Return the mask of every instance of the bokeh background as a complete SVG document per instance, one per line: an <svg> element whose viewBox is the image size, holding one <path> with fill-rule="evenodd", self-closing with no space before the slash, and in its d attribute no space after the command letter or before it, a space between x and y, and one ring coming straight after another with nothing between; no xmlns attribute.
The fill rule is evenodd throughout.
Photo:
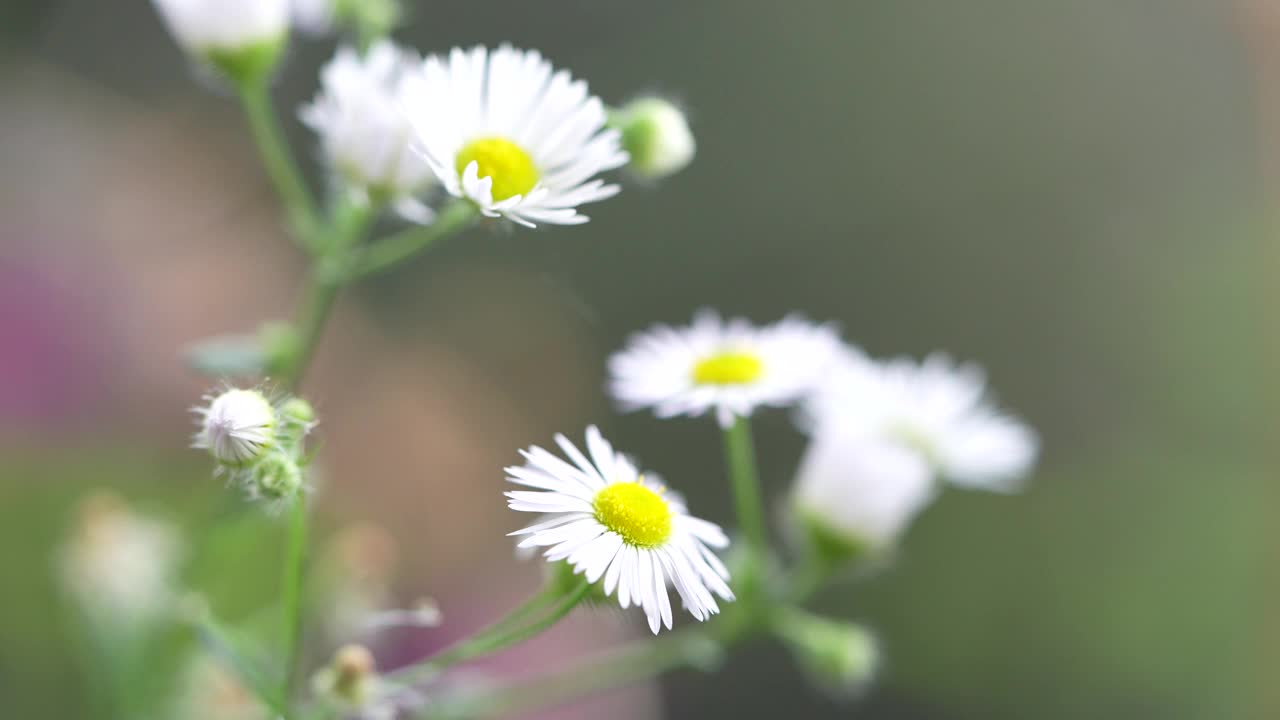
<svg viewBox="0 0 1280 720"><path fill-rule="evenodd" d="M880 356L942 349L985 365L1002 401L1041 430L1046 452L1029 490L1015 497L949 494L916 523L895 566L864 583L822 595L820 608L876 627L887 655L880 683L853 706L812 690L780 646L761 641L734 655L720 676L685 672L602 705L546 713L543 717L855 717L872 719L1269 718L1280 716L1277 510L1274 174L1280 141L1280 3L1263 0L985 0L632 2L591 0L417 3L400 38L426 52L474 42L538 47L615 104L646 90L670 94L688 107L699 142L699 158L685 173L594 207L584 228L466 235L345 297L306 389L323 414L322 525L337 538L355 523L382 539L351 555L403 600L431 593L451 622L411 641L429 647L509 606L538 582L538 567L512 558L500 471L520 447L595 423L682 489L702 515L730 521L714 424L613 414L602 392L604 358L631 332L656 321L682 322L703 305L765 321L792 311L839 322L848 338ZM236 504L187 444L190 408L206 387L180 360L189 342L287 317L302 274L232 98L196 78L143 0L8 0L0 3L0 649L0 693L7 718L91 718L90 687L57 586L54 559L86 492L109 487L137 507L179 523L192 548L186 581L209 594L218 613L239 620L272 597L283 529ZM633 618L601 612L572 622L499 666L516 668L638 632ZM782 413L757 425L768 494L781 498L803 444ZM286 114L311 96L333 40L295 41L275 95ZM311 136L292 121L289 136L320 187Z"/></svg>

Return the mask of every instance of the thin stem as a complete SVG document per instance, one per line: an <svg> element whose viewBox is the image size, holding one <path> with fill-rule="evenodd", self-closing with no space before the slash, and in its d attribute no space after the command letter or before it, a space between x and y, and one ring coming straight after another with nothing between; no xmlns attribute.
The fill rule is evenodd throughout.
<svg viewBox="0 0 1280 720"><path fill-rule="evenodd" d="M312 269L299 313L299 319L297 323L297 342L291 365L284 374L282 381L289 390L296 390L301 383L313 357L325 325L332 311L342 287L342 282L323 266L319 265Z"/></svg>
<svg viewBox="0 0 1280 720"><path fill-rule="evenodd" d="M747 548L754 563L762 563L767 553L767 540L761 493L749 420L745 417L738 417L732 426L724 430L724 447L738 524L744 535Z"/></svg>
<svg viewBox="0 0 1280 720"><path fill-rule="evenodd" d="M831 577L835 567L831 561L818 552L811 550L791 574L786 584L788 601L795 603L802 603L806 601L820 589Z"/></svg>
<svg viewBox="0 0 1280 720"><path fill-rule="evenodd" d="M295 390L300 385L318 346L325 325L342 289L350 281L350 262L351 248L361 240L365 231L381 206L347 200L334 209L328 231L322 234L315 249L319 255L313 263L296 325L297 331L297 343L289 367L285 370L282 381L288 389Z"/></svg>
<svg viewBox="0 0 1280 720"><path fill-rule="evenodd" d="M696 631L683 631L650 641L638 641L582 658L554 669L534 674L506 686L490 687L451 703L447 700L441 703L448 713L456 710L458 716L491 718L516 713L525 713L557 704L566 700L585 697L640 681L683 667L704 664L707 656L718 652L711 639Z"/></svg>
<svg viewBox="0 0 1280 720"><path fill-rule="evenodd" d="M291 509L282 593L283 620L285 633L284 644L284 677L281 695L288 701L292 697L299 670L298 663L301 655L304 618L304 590L307 560L307 503L301 493L294 501Z"/></svg>
<svg viewBox="0 0 1280 720"><path fill-rule="evenodd" d="M386 679L404 685L410 685L430 677L454 665L502 650L525 641L543 632L565 617L578 605L591 589L591 584L585 580L559 599L542 618L531 623L511 628L517 618L528 615L546 603L546 597L541 593L482 631L444 650L425 661L391 674Z"/></svg>
<svg viewBox="0 0 1280 720"><path fill-rule="evenodd" d="M276 716L288 717L286 702L276 691L261 670L257 668L254 662L240 651L225 630L210 617L203 617L197 621L195 627L200 638L206 649L222 660L254 694L259 701Z"/></svg>
<svg viewBox="0 0 1280 720"><path fill-rule="evenodd" d="M440 210L434 222L430 225L410 228L372 243L354 271L353 276L363 277L384 271L412 257L427 247L442 239L458 233L478 220L479 212L471 202L463 199L455 199Z"/></svg>
<svg viewBox="0 0 1280 720"><path fill-rule="evenodd" d="M262 78L239 83L238 92L254 139L265 167L281 199L285 204L293 231L307 250L315 251L317 243L316 234L319 224L315 203L303 180L289 149L270 100L268 84Z"/></svg>

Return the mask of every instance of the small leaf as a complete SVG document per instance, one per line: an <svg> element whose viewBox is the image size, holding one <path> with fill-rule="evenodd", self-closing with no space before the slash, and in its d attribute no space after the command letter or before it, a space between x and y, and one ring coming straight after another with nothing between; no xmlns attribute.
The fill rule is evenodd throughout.
<svg viewBox="0 0 1280 720"><path fill-rule="evenodd" d="M186 350L184 354L186 361L190 367L203 374L216 377L264 376L267 368L267 358L261 347L259 339L254 336L237 335L216 337L200 341Z"/></svg>

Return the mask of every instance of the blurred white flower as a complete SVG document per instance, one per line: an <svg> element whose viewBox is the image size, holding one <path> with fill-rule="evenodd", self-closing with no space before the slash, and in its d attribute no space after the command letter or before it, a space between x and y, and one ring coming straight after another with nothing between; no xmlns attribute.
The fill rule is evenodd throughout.
<svg viewBox="0 0 1280 720"><path fill-rule="evenodd" d="M725 322L713 311L700 311L691 326L679 329L662 324L632 337L625 348L609 358L609 392L624 410L651 407L660 418L681 415L699 416L713 409L721 426L729 427L737 417L749 417L758 406L783 406L798 402L820 381L823 372L836 357L842 345L834 329L792 315L773 325L756 327L741 318Z"/></svg>
<svg viewBox="0 0 1280 720"><path fill-rule="evenodd" d="M619 190L594 176L627 163L618 130L606 128L606 111L600 99L589 95L585 81L572 79L566 70L557 71L537 51L520 51L505 45L491 52L482 46L467 50L455 48L448 57L430 56L409 84L405 105L416 130L417 146L449 194L472 201L486 217L503 217L530 227L538 223L579 224L589 219L576 211L579 205L609 198Z"/></svg>
<svg viewBox="0 0 1280 720"><path fill-rule="evenodd" d="M157 618L170 609L174 600L174 588L182 552L179 534L172 525L134 512L116 495L103 492L88 497L81 505L76 526L61 551L58 567L63 586L87 616L109 630L130 630Z"/></svg>
<svg viewBox="0 0 1280 720"><path fill-rule="evenodd" d="M208 450L218 462L231 467L239 467L261 458L277 444L278 419L275 408L261 391L231 388L216 395L205 395L206 404L191 410L199 416L200 428L193 438L192 447Z"/></svg>
<svg viewBox="0 0 1280 720"><path fill-rule="evenodd" d="M197 54L239 52L257 45L281 42L287 35L289 16L289 0L152 0L180 45L190 52Z"/></svg>
<svg viewBox="0 0 1280 720"><path fill-rule="evenodd" d="M290 0L289 7L292 26L300 31L309 35L321 35L330 32L333 28L337 0Z"/></svg>
<svg viewBox="0 0 1280 720"><path fill-rule="evenodd" d="M847 351L800 413L801 426L812 431L834 425L877 439L892 441L921 453L943 479L959 486L1002 491L1014 490L1035 462L1038 451L1038 439L1033 431L1017 419L998 410L988 399L984 374L974 365L957 365L944 355L933 354L920 363L906 358L877 362L853 350Z"/></svg>
<svg viewBox="0 0 1280 720"><path fill-rule="evenodd" d="M647 482L628 458L616 452L593 425L585 431L590 461L562 434L555 438L562 451L574 462L572 466L537 445L522 452L527 464L506 469L508 480L537 490L506 492L510 509L543 515L538 523L510 534L524 537L518 547L546 547L545 558L550 562L566 561L592 584L602 580L606 597L615 594L622 609L634 604L645 610L651 631L657 633L661 625L672 628L672 610L667 588L668 580L674 585L686 609L698 620L705 620L720 610L711 592L732 601L728 570L709 548L725 548L729 541L718 526L689 515L682 502L660 485Z"/></svg>
<svg viewBox="0 0 1280 720"><path fill-rule="evenodd" d="M919 454L900 445L871 438L842 426L824 427L814 434L798 468L792 499L797 518L816 551L833 558L850 559L865 551L877 552L893 546L915 516L932 501L936 493L932 470Z"/></svg>
<svg viewBox="0 0 1280 720"><path fill-rule="evenodd" d="M399 201L434 184L434 175L420 154L411 148L413 128L402 107L408 75L417 70L418 61L414 54L386 41L379 41L362 57L352 48L342 47L322 71L322 88L314 101L300 110L300 118L318 134L330 165L353 188L367 195L380 196L391 201ZM424 219L425 206L414 201L404 209L412 219Z"/></svg>
<svg viewBox="0 0 1280 720"><path fill-rule="evenodd" d="M639 177L650 179L666 177L685 168L693 160L696 144L685 114L673 103L660 97L644 97L633 101L617 111L612 124L622 130L624 147L630 156L628 169Z"/></svg>

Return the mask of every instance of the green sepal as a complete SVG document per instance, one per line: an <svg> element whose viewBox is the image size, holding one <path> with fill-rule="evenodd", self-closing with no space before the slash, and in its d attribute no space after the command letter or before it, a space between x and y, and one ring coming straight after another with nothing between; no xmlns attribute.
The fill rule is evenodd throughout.
<svg viewBox="0 0 1280 720"><path fill-rule="evenodd" d="M237 85L245 85L264 82L271 76L287 44L287 34L277 36L232 49L228 48L215 48L204 50L203 55L206 61L221 74Z"/></svg>

